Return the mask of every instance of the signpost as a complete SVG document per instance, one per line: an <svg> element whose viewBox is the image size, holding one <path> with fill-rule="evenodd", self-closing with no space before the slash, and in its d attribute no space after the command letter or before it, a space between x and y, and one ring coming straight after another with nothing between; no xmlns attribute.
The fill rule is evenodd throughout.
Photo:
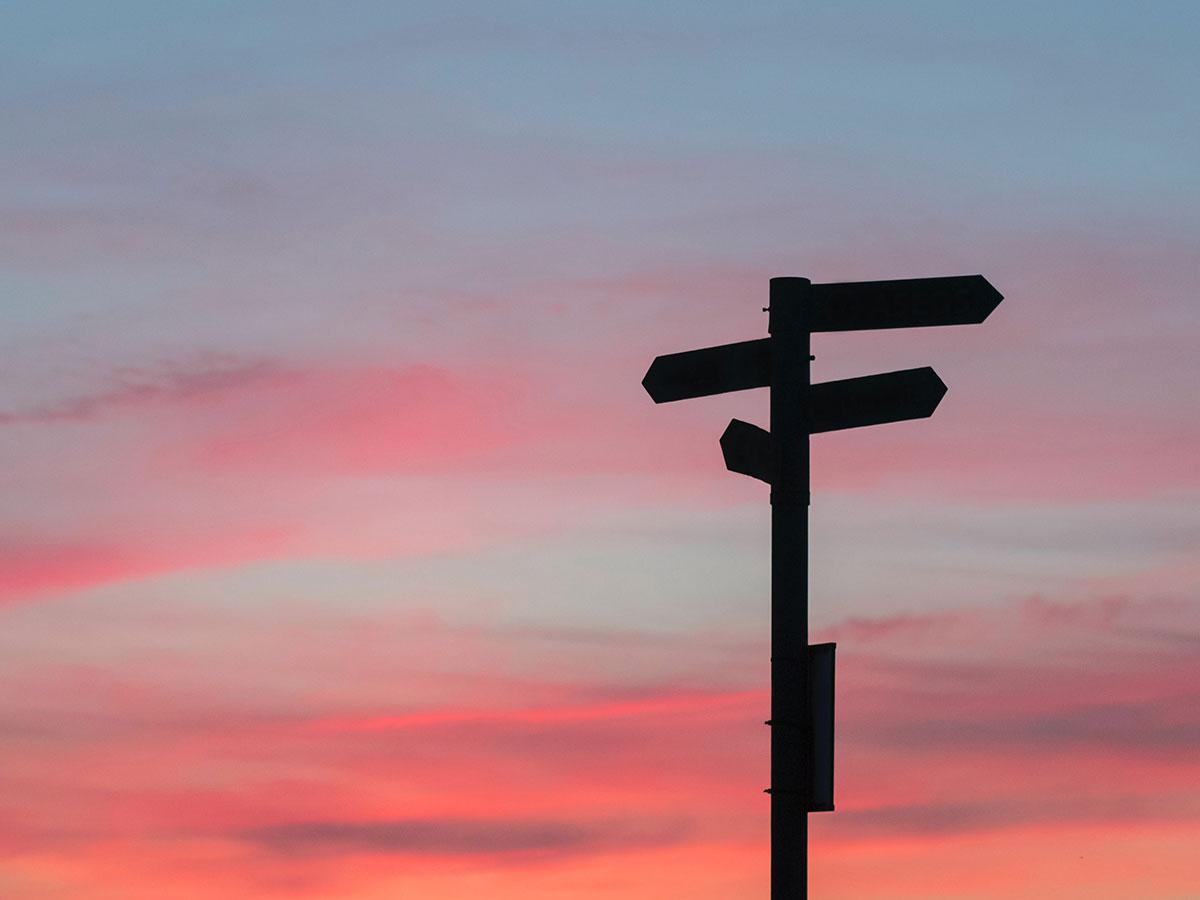
<svg viewBox="0 0 1200 900"><path fill-rule="evenodd" d="M946 384L928 367L816 384L810 382L811 333L978 323L987 318L1003 296L980 275L818 285L796 277L770 279L769 338L656 357L641 383L656 403L761 387L770 387L770 432L734 418L719 439L727 468L771 484L772 525L771 600L771 788L771 900L807 900L807 813L833 810L833 722L834 644L808 645L808 562L809 438L811 434L931 416L946 391Z"/></svg>

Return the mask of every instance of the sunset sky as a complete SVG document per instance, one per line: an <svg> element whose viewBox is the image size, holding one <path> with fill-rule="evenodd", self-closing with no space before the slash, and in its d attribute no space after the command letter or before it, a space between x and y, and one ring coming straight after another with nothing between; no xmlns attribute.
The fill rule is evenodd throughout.
<svg viewBox="0 0 1200 900"><path fill-rule="evenodd" d="M1179 900L1200 897L1200 10L1195 3L404 2L13 1L0 8L0 891L4 900L638 900L766 898L768 877L769 510L765 485L724 471L717 439L731 416L767 425L765 391L654 406L639 383L654 355L765 336L768 278L800 274L818 282L983 273L1007 298L983 326L815 336L817 381L932 364L950 389L933 418L813 438L812 611L814 639L838 641L837 812L812 816L813 900L1060 898L1068 900Z"/></svg>

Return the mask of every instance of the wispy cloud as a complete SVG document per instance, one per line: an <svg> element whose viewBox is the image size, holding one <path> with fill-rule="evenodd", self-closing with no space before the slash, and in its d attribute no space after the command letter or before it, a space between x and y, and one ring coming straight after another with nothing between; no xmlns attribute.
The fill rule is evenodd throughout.
<svg viewBox="0 0 1200 900"><path fill-rule="evenodd" d="M524 862L531 857L549 858L655 847L686 840L690 830L685 820L661 821L638 820L598 822L563 819L532 820L515 818L496 820L439 818L357 822L337 821L292 822L243 831L241 838L276 854L352 855L365 853L433 855L438 856L513 856Z"/></svg>
<svg viewBox="0 0 1200 900"><path fill-rule="evenodd" d="M1182 824L1200 827L1200 796L1175 796L1169 798L1126 795L1118 793L1095 797L1045 796L1014 801L996 798L983 802L910 803L901 805L843 811L823 825L822 830L832 837L850 839L886 837L917 841L930 837L959 838L984 832L1046 826L1065 827L1078 824L1106 827L1128 827L1141 824Z"/></svg>
<svg viewBox="0 0 1200 900"><path fill-rule="evenodd" d="M189 534L181 541L143 540L78 540L0 535L0 604L119 581L207 566L226 566L274 556L289 544L290 533L283 527L260 528L252 526L216 534Z"/></svg>
<svg viewBox="0 0 1200 900"><path fill-rule="evenodd" d="M372 732L459 725L502 725L507 727L568 725L572 723L600 722L648 716L699 715L717 716L745 712L746 707L764 703L768 695L761 690L749 691L699 692L680 690L610 702L547 707L521 707L510 709L441 709L425 712L346 719L327 719L312 723L311 727L318 732Z"/></svg>
<svg viewBox="0 0 1200 900"><path fill-rule="evenodd" d="M268 381L286 379L287 373L275 363L264 360L247 360L221 355L209 355L190 362L168 362L155 366L119 367L103 376L109 385L91 393L80 394L22 409L0 410L0 426L16 424L39 424L92 421L104 416L146 409L152 406L211 401Z"/></svg>
<svg viewBox="0 0 1200 900"><path fill-rule="evenodd" d="M370 625L371 641L345 608L306 610L318 619L299 631L240 613L236 603L212 614L193 606L204 627L173 616L136 622L121 679L89 664L54 673L32 668L10 672L0 706L8 731L3 763L26 786L6 791L15 843L61 848L76 855L116 835L136 847L146 834L168 835L180 854L200 845L236 854L248 879L288 860L317 881L347 858L397 861L433 873L450 858L484 870L570 866L611 853L682 853L698 861L712 848L761 847L767 748L765 671L732 663L742 654L765 660L766 648L707 634L663 634L646 641L613 641L611 632L454 623L411 613ZM1200 739L1199 700L1187 679L1198 663L1193 635L1200 621L1195 604L1102 598L1024 599L998 607L846 621L823 636L838 639L838 812L814 822L814 837L828 853L854 852L862 862L901 842L914 848L993 835L1034 843L1078 829L1109 837L1139 826L1178 836L1200 824L1193 748ZM244 633L244 645L219 644L217 664L177 635L213 628L217 617ZM48 798L66 796L76 811L69 834L43 815ZM519 677L496 661L518 659L529 666ZM400 690L423 702L387 705ZM51 618L57 606L28 612Z"/></svg>

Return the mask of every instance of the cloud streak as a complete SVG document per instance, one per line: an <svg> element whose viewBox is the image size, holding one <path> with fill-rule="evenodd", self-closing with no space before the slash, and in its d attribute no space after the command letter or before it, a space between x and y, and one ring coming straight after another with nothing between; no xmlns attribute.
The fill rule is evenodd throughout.
<svg viewBox="0 0 1200 900"><path fill-rule="evenodd" d="M497 725L510 728L570 725L574 723L600 722L649 716L700 715L719 716L743 712L747 706L765 703L768 695L761 690L700 693L685 691L668 692L623 701L565 706L507 709L441 709L427 712L348 719L327 719L311 723L316 732L373 732L462 725Z"/></svg>
<svg viewBox="0 0 1200 900"><path fill-rule="evenodd" d="M272 853L289 856L314 854L325 855L386 854L390 855L515 857L524 862L531 856L543 859L657 847L683 841L690 831L684 821L644 821L591 822L575 820L527 820L519 819L487 820L440 818L360 822L326 821L283 823L242 832L241 838Z"/></svg>
<svg viewBox="0 0 1200 900"><path fill-rule="evenodd" d="M603 859L679 854L702 868L711 854L743 852L735 868L747 878L764 853L767 699L762 670L730 664L743 654L763 659L767 649L709 634L656 635L653 640L621 642L608 632L451 624L432 616L402 616L375 641L362 642L346 608L307 611L319 617L305 629L279 633L279 622L240 617L235 603L218 614L245 635L245 654L221 643L221 666L238 668L238 678L215 678L202 647L147 654L146 646L198 629L177 616L138 623L120 679L81 665L73 674L11 671L0 694L0 718L11 726L0 759L10 780L4 797L14 845L52 847L77 859L117 838L136 849L154 834L184 857L205 847L239 860L234 890L287 865L317 886L350 862L437 874L453 859L481 872L573 871ZM848 621L830 630L839 642L838 812L814 821L814 841L827 861L851 852L865 866L902 844L912 851L997 839L1036 844L1082 831L1105 837L1147 828L1168 836L1193 832L1200 820L1194 755L1197 697L1186 688L1198 645L1184 639L1200 622L1195 604L1100 598L1089 602L1040 598L997 607ZM422 707L363 702L402 690L426 700ZM529 670L506 681L495 671L497 659L528 659ZM77 811L68 831L48 811L64 801ZM240 689L247 682L261 686L252 699ZM52 618L55 605L25 615ZM494 698L471 706L462 697ZM303 670L283 681L280 669Z"/></svg>
<svg viewBox="0 0 1200 900"><path fill-rule="evenodd" d="M242 360L235 357L216 355L201 358L198 362L180 362L151 367L121 367L109 375L112 386L92 393L81 394L23 409L0 410L0 425L74 423L94 421L103 417L142 410L148 407L181 404L191 405L220 399L272 381L287 381L287 374L274 363L264 360Z"/></svg>

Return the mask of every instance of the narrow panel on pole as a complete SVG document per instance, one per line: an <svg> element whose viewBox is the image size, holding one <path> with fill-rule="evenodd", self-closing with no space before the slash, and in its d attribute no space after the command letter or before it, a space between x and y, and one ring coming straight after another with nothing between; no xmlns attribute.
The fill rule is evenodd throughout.
<svg viewBox="0 0 1200 900"><path fill-rule="evenodd" d="M834 810L834 722L835 686L835 655L836 643L809 645L809 684L812 721L812 744L809 755L812 778L809 810L814 812Z"/></svg>

